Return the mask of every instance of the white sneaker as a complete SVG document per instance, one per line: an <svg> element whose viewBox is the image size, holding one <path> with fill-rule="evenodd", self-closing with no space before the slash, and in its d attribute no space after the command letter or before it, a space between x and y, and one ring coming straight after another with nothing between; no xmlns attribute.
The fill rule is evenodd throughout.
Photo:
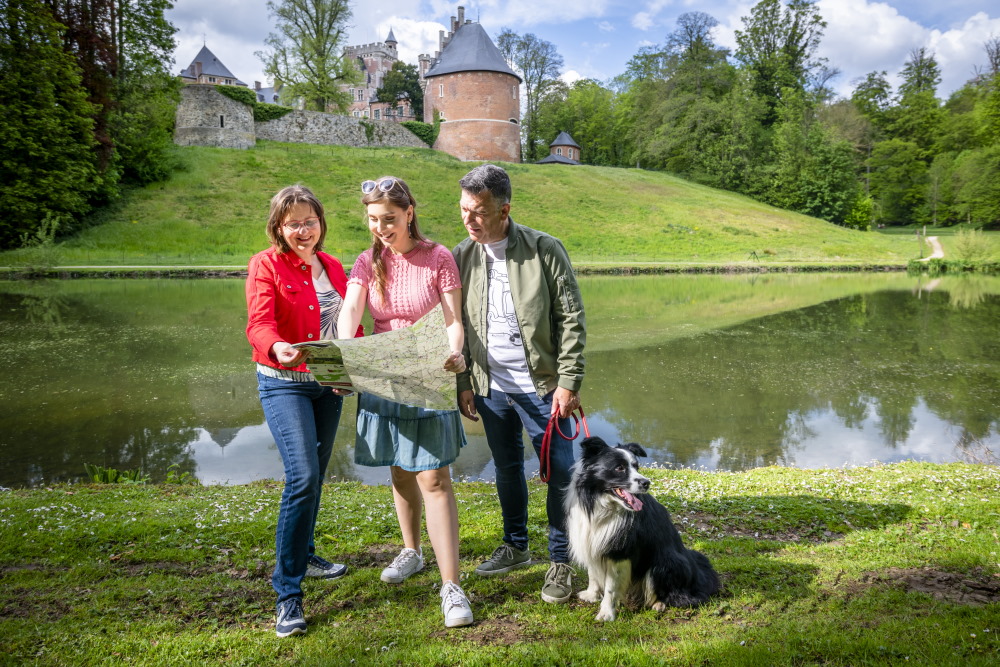
<svg viewBox="0 0 1000 667"><path fill-rule="evenodd" d="M441 607L444 615L446 627L456 627L469 625L473 623L473 614L468 599L462 589L452 581L445 581L440 592L442 598Z"/></svg>
<svg viewBox="0 0 1000 667"><path fill-rule="evenodd" d="M389 566L384 569L381 574L381 580L387 583L401 583L413 574L423 569L424 563L421 552L410 548L404 548L394 559Z"/></svg>

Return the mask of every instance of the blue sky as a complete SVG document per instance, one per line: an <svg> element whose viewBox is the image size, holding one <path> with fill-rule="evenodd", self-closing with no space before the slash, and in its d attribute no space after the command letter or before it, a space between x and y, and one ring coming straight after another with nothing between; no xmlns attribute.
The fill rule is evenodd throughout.
<svg viewBox="0 0 1000 667"><path fill-rule="evenodd" d="M1000 2L981 0L884 0L818 0L818 8L828 24L819 52L843 73L831 84L840 95L848 96L856 80L872 70L886 70L892 82L914 48L924 46L935 52L943 74L938 96L946 97L987 63L983 43L992 36L1000 36ZM714 36L719 45L735 48L734 31L742 28L741 18L749 15L754 1L688 0L466 0L466 19L478 20L492 37L505 26L519 33L530 32L553 43L564 59L564 79L593 78L604 82L622 72L630 58L644 45L660 44L675 27L678 15L691 11L703 11L720 21ZM238 78L252 86L256 79L267 85L256 53L273 27L264 0L177 0L168 17L178 29L175 72L189 65L204 41ZM415 64L418 53L433 53L437 48L439 30L446 29L460 2L441 0L382 0L364 3L354 0L349 44L382 41L392 27L402 60Z"/></svg>

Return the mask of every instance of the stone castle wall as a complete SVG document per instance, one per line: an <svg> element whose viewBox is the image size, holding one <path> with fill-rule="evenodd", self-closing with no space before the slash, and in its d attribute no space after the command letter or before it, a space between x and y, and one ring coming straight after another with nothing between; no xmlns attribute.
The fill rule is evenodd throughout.
<svg viewBox="0 0 1000 667"><path fill-rule="evenodd" d="M392 121L380 121L307 111L293 111L278 119L264 122L254 122L250 107L219 93L213 85L192 84L182 87L181 100L176 112L174 142L183 146L206 146L245 149L253 147L257 138L284 142L363 147L427 147L425 143L404 127Z"/></svg>
<svg viewBox="0 0 1000 667"><path fill-rule="evenodd" d="M255 124L257 138L285 142L364 147L374 146L385 147L428 147L423 141L404 127L392 121L371 120L310 111L293 111L280 118Z"/></svg>
<svg viewBox="0 0 1000 667"><path fill-rule="evenodd" d="M245 149L255 146L255 131L252 112L249 106L231 99L221 94L211 84L192 84L183 86L181 100L176 111L174 139L175 144L183 146L206 146Z"/></svg>

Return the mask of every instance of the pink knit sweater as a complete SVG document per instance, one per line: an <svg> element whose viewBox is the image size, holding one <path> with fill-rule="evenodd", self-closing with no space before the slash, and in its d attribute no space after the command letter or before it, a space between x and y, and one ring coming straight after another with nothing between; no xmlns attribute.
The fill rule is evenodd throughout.
<svg viewBox="0 0 1000 667"><path fill-rule="evenodd" d="M372 252L370 248L359 256L353 266L348 284L358 284L368 289L368 307L374 319L374 334L410 326L436 306L441 300L441 294L461 288L457 266L451 252L439 244L419 244L405 256L393 253L387 248L382 251L387 270L386 300L382 301L375 286L372 265Z"/></svg>

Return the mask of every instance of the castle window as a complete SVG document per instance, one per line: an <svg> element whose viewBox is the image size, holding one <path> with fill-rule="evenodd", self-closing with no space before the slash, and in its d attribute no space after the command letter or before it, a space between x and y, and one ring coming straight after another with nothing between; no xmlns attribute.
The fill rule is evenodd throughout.
<svg viewBox="0 0 1000 667"><path fill-rule="evenodd" d="M517 97L518 86L514 85L513 87L512 85L512 99L516 99Z"/></svg>
<svg viewBox="0 0 1000 667"><path fill-rule="evenodd" d="M443 84L439 84L439 97L444 97L444 86Z"/></svg>
<svg viewBox="0 0 1000 667"><path fill-rule="evenodd" d="M374 112L374 119L380 119L380 111L377 109L375 109Z"/></svg>
<svg viewBox="0 0 1000 667"><path fill-rule="evenodd" d="M209 76L208 79L210 83L215 83L216 81L216 79L217 78Z"/></svg>
<svg viewBox="0 0 1000 667"><path fill-rule="evenodd" d="M517 123L518 125L518 120L514 118L510 118L509 121L510 122L516 125Z"/></svg>
<svg viewBox="0 0 1000 667"><path fill-rule="evenodd" d="M360 112L358 111L354 111L353 114L354 117L360 117Z"/></svg>
<svg viewBox="0 0 1000 667"><path fill-rule="evenodd" d="M230 79L226 79L225 82L227 85L231 85L232 84L232 80Z"/></svg>
<svg viewBox="0 0 1000 667"><path fill-rule="evenodd" d="M564 153L562 153L562 149L561 147L557 147L556 150L556 154L560 156Z"/></svg>
<svg viewBox="0 0 1000 667"><path fill-rule="evenodd" d="M222 115L220 115L220 128L224 128L224 116Z"/></svg>

